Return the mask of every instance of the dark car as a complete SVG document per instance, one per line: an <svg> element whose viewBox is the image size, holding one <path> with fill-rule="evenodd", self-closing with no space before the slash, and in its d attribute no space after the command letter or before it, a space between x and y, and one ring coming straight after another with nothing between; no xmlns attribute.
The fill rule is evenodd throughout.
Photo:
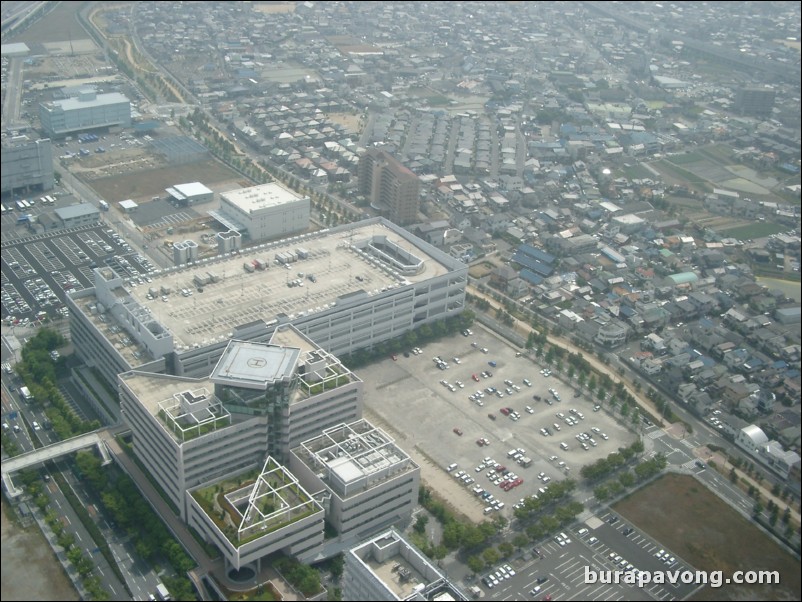
<svg viewBox="0 0 802 602"><path fill-rule="evenodd" d="M491 420L496 420L496 418L495 414L491 413L489 413L488 416Z"/></svg>
<svg viewBox="0 0 802 602"><path fill-rule="evenodd" d="M548 579L548 577L546 576L542 576L537 579L537 583L540 584L545 583Z"/></svg>

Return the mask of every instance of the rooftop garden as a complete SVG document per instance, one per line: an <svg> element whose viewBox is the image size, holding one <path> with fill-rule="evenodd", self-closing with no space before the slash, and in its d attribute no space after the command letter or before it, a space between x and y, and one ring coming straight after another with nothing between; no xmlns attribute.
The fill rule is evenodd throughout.
<svg viewBox="0 0 802 602"><path fill-rule="evenodd" d="M226 537L233 546L238 547L290 524L322 511L298 484L294 477L269 457L263 470L254 469L191 492L192 496L208 516Z"/></svg>
<svg viewBox="0 0 802 602"><path fill-rule="evenodd" d="M218 429L231 425L231 415L214 396L209 396L204 389L196 396L189 392L184 392L170 400L160 403L158 417L179 442L184 443Z"/></svg>

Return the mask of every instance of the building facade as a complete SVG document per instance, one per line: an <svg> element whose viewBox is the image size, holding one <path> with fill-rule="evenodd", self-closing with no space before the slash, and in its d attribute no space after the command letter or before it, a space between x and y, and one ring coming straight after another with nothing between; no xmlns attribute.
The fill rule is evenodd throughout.
<svg viewBox="0 0 802 602"><path fill-rule="evenodd" d="M75 97L39 104L39 116L43 130L51 137L63 137L75 132L113 126L130 127L131 123L130 99L119 93L97 94L93 91L86 90Z"/></svg>
<svg viewBox="0 0 802 602"><path fill-rule="evenodd" d="M118 379L122 415L134 435L134 452L186 519L188 510L185 491L208 481L260 465L267 455L285 462L291 448L323 429L360 419L362 410L362 382L334 357L327 354L290 326L276 333L275 339L295 346L232 341L208 378L194 379L135 371L121 374Z"/></svg>
<svg viewBox="0 0 802 602"><path fill-rule="evenodd" d="M772 115L772 111L774 107L776 95L776 91L772 88L742 87L736 91L734 109L742 115L768 118Z"/></svg>
<svg viewBox="0 0 802 602"><path fill-rule="evenodd" d="M364 419L350 424L342 424L324 430L314 437L305 441L291 451L289 468L307 490L314 492L325 491L323 506L326 510L326 521L339 535L338 543L351 540L358 540L366 533L370 533L409 521L417 504L421 468L385 433Z"/></svg>
<svg viewBox="0 0 802 602"><path fill-rule="evenodd" d="M31 191L42 192L50 190L54 187L54 172L51 141L47 139L32 141L27 140L2 144L0 182L0 192L5 193L13 191Z"/></svg>
<svg viewBox="0 0 802 602"><path fill-rule="evenodd" d="M407 225L417 221L420 198L420 181L417 175L407 168L391 155L382 149L371 148L361 157L358 167L358 178L359 192L367 197L373 207L383 212L390 221L400 225Z"/></svg>

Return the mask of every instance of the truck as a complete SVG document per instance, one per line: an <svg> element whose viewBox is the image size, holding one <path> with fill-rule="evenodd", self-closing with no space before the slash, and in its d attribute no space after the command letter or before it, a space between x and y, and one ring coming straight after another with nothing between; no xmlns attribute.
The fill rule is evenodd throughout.
<svg viewBox="0 0 802 602"><path fill-rule="evenodd" d="M34 397L26 386L21 386L19 390L21 396L25 402L30 402L34 400Z"/></svg>
<svg viewBox="0 0 802 602"><path fill-rule="evenodd" d="M165 601L170 601L171 597L169 592L162 582L156 585L156 593L158 600Z"/></svg>
<svg viewBox="0 0 802 602"><path fill-rule="evenodd" d="M99 204L100 209L104 211L108 211L109 209L109 203L104 200L99 200L98 204Z"/></svg>
<svg viewBox="0 0 802 602"><path fill-rule="evenodd" d="M523 457L518 460L520 467L521 466L525 468L531 466L532 462L531 458L527 457Z"/></svg>
<svg viewBox="0 0 802 602"><path fill-rule="evenodd" d="M86 156L90 155L90 153L87 149L83 148L82 148L79 150L79 154L82 156Z"/></svg>
<svg viewBox="0 0 802 602"><path fill-rule="evenodd" d="M27 214L22 214L17 217L17 224L29 223L31 220L31 215Z"/></svg>

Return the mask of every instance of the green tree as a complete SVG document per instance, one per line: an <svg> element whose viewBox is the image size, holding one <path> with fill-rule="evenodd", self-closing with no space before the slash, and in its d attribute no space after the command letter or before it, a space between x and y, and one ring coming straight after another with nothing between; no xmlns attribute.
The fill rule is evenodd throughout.
<svg viewBox="0 0 802 602"><path fill-rule="evenodd" d="M485 567L485 563L481 557L477 555L470 555L467 560L467 565L472 572L476 574L482 571Z"/></svg>
<svg viewBox="0 0 802 602"><path fill-rule="evenodd" d="M500 556L498 551L494 547L489 547L482 553L482 557L484 561L487 566L492 566L496 564L500 560Z"/></svg>
<svg viewBox="0 0 802 602"><path fill-rule="evenodd" d="M421 513L418 516L413 526L414 531L420 534L425 533L426 526L428 522L429 518L426 514Z"/></svg>
<svg viewBox="0 0 802 602"><path fill-rule="evenodd" d="M528 537L523 533L517 533L513 539L513 544L517 549L522 549L528 545L529 541ZM790 510L786 508L786 512L790 515Z"/></svg>
<svg viewBox="0 0 802 602"><path fill-rule="evenodd" d="M610 495L609 489L603 485L598 485L593 491L594 496L598 501L602 502L608 499Z"/></svg>
<svg viewBox="0 0 802 602"><path fill-rule="evenodd" d="M503 558L507 558L511 556L514 552L516 548L510 543L505 541L498 545L498 549Z"/></svg>

